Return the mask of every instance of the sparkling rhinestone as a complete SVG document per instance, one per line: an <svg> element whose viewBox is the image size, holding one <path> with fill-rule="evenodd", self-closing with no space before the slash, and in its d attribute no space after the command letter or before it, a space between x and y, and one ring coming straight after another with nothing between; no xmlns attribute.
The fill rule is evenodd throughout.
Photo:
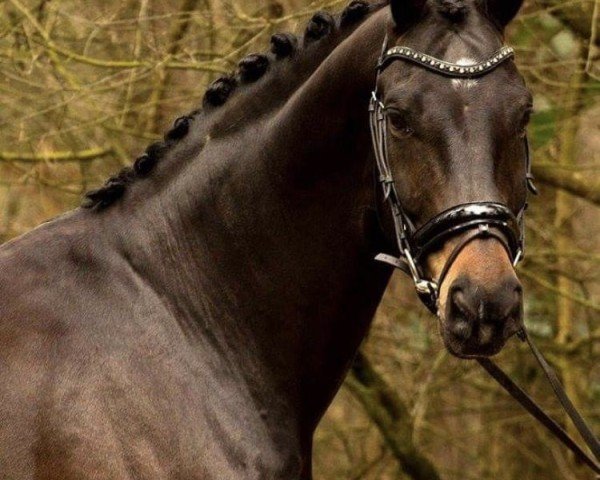
<svg viewBox="0 0 600 480"><path fill-rule="evenodd" d="M481 65L478 67L479 71L483 71L484 69L485 68Z"/></svg>
<svg viewBox="0 0 600 480"><path fill-rule="evenodd" d="M444 70L446 68L445 64L440 63L439 66L440 69Z"/></svg>
<svg viewBox="0 0 600 480"><path fill-rule="evenodd" d="M472 73L473 73L477 70L476 69L472 67L469 71Z"/></svg>
<svg viewBox="0 0 600 480"><path fill-rule="evenodd" d="M455 67L452 66L448 69L452 72L456 71L455 70Z"/></svg>
<svg viewBox="0 0 600 480"><path fill-rule="evenodd" d="M436 62L433 60L431 60L430 63L431 66L436 65Z"/></svg>

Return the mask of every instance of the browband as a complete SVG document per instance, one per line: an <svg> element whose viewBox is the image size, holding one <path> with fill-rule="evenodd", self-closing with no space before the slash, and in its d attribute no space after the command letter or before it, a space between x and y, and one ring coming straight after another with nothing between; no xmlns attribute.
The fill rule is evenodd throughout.
<svg viewBox="0 0 600 480"><path fill-rule="evenodd" d="M407 61L439 74L454 78L473 78L486 75L495 69L507 59L514 57L514 49L508 46L504 46L490 57L486 60L475 64L463 65L447 62L404 46L397 46L385 51L378 64L377 68L380 72L392 61L398 59Z"/></svg>

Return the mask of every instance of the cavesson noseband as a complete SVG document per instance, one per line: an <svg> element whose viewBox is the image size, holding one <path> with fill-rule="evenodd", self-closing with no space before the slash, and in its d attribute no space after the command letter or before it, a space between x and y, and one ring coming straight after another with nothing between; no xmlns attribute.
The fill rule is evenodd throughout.
<svg viewBox="0 0 600 480"><path fill-rule="evenodd" d="M386 108L380 99L376 88L372 93L369 108L371 133L380 183L383 189L384 199L390 207L394 221L395 237L400 257L380 253L376 259L398 268L411 276L420 299L433 314L437 313L440 287L455 260L468 244L479 238L495 238L503 245L515 266L524 256L524 218L527 201L516 216L505 204L493 202L474 202L458 205L439 214L417 230L403 208L398 195L389 162L387 146L387 119ZM447 62L406 47L398 46L387 50L387 38L377 67L378 75L391 63L396 60L406 61L439 75L459 79L472 79L486 75L514 56L514 49L505 46L484 61L469 65L461 65ZM422 263L428 254L440 247L446 240L465 234L448 258L437 281L425 278ZM529 191L536 193L532 175L528 142L525 138L527 169L525 180Z"/></svg>

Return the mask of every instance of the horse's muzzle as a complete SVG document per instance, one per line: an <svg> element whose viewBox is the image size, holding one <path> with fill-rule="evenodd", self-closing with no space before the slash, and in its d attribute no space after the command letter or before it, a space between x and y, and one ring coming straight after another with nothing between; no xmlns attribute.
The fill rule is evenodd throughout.
<svg viewBox="0 0 600 480"><path fill-rule="evenodd" d="M505 278L495 282L493 286L484 286L471 280L468 276L462 275L454 280L449 290L441 327L444 341L449 351L453 354L460 357L473 357L492 356L500 351L508 339L518 332L523 327L523 313L522 288L517 278L513 275L509 275Z"/></svg>

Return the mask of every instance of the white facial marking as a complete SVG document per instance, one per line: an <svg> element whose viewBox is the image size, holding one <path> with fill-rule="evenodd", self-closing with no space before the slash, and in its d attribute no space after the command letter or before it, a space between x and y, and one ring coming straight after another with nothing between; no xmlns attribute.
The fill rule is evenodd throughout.
<svg viewBox="0 0 600 480"><path fill-rule="evenodd" d="M477 80L467 79L453 79L452 82L453 87L457 90L462 88L465 89L469 89L474 88L478 84ZM468 66L472 65L477 64L477 61L470 58L463 57L455 62L452 62L459 65Z"/></svg>

